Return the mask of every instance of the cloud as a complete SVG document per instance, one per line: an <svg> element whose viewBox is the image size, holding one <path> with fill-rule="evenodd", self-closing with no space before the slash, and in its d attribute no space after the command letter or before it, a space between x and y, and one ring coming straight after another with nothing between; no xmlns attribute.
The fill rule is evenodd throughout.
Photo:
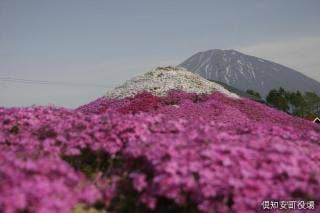
<svg viewBox="0 0 320 213"><path fill-rule="evenodd" d="M301 38L278 41L266 42L259 43L247 46L236 48L241 52L263 58L282 64L297 70L310 77L320 81L320 36L318 37L305 37Z"/></svg>

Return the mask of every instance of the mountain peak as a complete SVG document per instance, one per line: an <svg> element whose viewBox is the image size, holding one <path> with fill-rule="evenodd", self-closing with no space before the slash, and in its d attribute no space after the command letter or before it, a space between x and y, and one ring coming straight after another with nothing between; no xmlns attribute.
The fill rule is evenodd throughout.
<svg viewBox="0 0 320 213"><path fill-rule="evenodd" d="M195 55L199 55L206 56L210 55L210 57L212 57L216 55L226 55L224 56L233 55L246 55L236 50L232 49L209 49L211 50L202 51L195 54Z"/></svg>
<svg viewBox="0 0 320 213"><path fill-rule="evenodd" d="M218 49L206 50L208 51L199 52L189 58L179 65L210 80L222 82L238 89L246 91L246 90L251 89L259 92L265 98L271 89L275 89L282 87L290 91L294 91L299 90L303 92L310 91L320 94L320 83L302 74L297 71L282 65L270 61L245 54L233 49L224 50Z"/></svg>

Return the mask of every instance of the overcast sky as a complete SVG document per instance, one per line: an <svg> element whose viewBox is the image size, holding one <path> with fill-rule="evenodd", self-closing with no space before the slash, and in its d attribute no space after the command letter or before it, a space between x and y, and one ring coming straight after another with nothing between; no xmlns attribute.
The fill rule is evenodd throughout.
<svg viewBox="0 0 320 213"><path fill-rule="evenodd" d="M157 65L177 64L198 51L218 48L225 49L236 49L245 53L272 60L296 69L315 79L320 81L320 0L198 0L163 0L159 1L147 0L53 0L0 0L0 105L5 106L25 106L35 104L45 105L52 104L63 106L74 107L99 97L108 89L135 75L142 73ZM55 85L11 82L1 80L8 77L32 80L73 82L80 85L69 86L62 84Z"/></svg>

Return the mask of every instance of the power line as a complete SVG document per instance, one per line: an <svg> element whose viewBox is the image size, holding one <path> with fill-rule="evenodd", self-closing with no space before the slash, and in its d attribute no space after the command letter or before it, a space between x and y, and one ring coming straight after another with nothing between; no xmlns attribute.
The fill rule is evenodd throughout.
<svg viewBox="0 0 320 213"><path fill-rule="evenodd" d="M52 85L68 86L77 87L100 87L107 88L107 86L99 84L81 83L70 82L60 81L55 81L37 80L33 80L20 78L4 77L0 77L0 81L5 82L17 83L28 84L33 84Z"/></svg>

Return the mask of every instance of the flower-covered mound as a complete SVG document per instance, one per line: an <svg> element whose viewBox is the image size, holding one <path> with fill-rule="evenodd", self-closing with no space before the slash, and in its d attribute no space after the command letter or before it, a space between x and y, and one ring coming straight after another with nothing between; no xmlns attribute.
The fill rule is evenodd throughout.
<svg viewBox="0 0 320 213"><path fill-rule="evenodd" d="M123 99L113 99L101 98L93 102L74 110L52 107L0 108L0 212L77 212L79 208L101 212L262 212L261 202L265 200L314 200L319 211L320 192L320 127L311 122L290 116L261 104L245 99L231 99L219 93L203 95L171 91L164 97L158 97L146 92Z"/></svg>
<svg viewBox="0 0 320 213"><path fill-rule="evenodd" d="M135 77L127 81L115 88L111 90L107 91L106 96L110 98L124 98L132 96L137 94L143 91L147 91L155 95L159 96L163 96L167 95L168 91L173 90L178 90L191 93L204 94L208 94L217 91L226 95L227 96L235 98L240 98L235 93L231 92L226 89L221 85L215 82L210 81L204 78L181 67L169 66L164 67L158 67L144 74Z"/></svg>

